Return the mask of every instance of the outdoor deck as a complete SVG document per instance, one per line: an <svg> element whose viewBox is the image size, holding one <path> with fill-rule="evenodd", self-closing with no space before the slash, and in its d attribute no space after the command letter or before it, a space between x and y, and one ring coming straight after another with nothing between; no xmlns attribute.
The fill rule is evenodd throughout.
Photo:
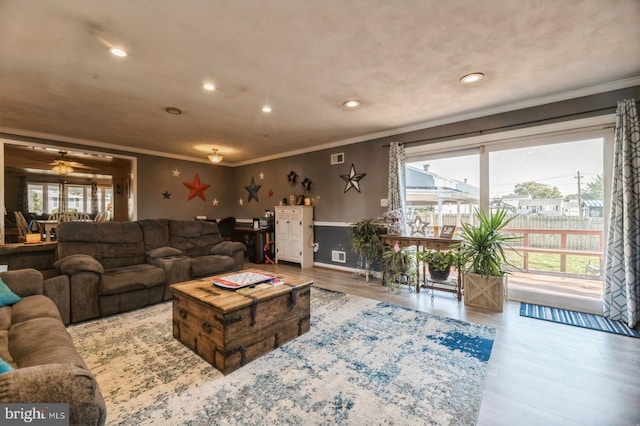
<svg viewBox="0 0 640 426"><path fill-rule="evenodd" d="M513 300L593 313L602 314L602 303L603 285L601 276L595 276L587 278L518 272L512 272L508 277L509 299Z"/></svg>

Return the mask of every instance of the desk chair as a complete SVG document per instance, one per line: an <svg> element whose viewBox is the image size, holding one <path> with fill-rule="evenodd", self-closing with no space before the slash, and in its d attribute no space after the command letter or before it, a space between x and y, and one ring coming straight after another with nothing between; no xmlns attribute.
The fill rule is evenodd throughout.
<svg viewBox="0 0 640 426"><path fill-rule="evenodd" d="M221 234L224 240L231 240L232 237L235 230L236 221L235 217L226 217L218 221L218 226Z"/></svg>

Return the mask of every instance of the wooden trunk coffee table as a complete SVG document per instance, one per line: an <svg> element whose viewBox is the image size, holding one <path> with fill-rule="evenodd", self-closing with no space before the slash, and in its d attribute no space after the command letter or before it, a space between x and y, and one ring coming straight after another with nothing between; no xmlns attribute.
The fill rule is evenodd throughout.
<svg viewBox="0 0 640 426"><path fill-rule="evenodd" d="M266 284L234 291L219 288L213 285L210 277L171 285L173 300L173 335L180 341L224 374L227 374L302 334L310 330L310 287L313 281L275 274L285 282L277 286ZM258 273L265 271L251 270Z"/></svg>

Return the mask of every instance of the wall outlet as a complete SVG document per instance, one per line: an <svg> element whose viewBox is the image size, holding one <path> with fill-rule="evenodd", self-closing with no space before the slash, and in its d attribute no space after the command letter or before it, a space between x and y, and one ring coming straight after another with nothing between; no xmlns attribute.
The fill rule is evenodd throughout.
<svg viewBox="0 0 640 426"><path fill-rule="evenodd" d="M331 251L332 255L331 257L333 262L342 263L346 263L346 252L343 251L339 251L333 250Z"/></svg>
<svg viewBox="0 0 640 426"><path fill-rule="evenodd" d="M384 198L383 197L380 201L380 206L383 207L388 207L388 199Z"/></svg>

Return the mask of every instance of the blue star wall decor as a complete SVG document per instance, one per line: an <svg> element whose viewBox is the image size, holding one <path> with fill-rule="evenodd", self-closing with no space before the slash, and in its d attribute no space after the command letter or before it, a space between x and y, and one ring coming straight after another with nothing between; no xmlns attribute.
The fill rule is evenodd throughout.
<svg viewBox="0 0 640 426"><path fill-rule="evenodd" d="M344 190L344 193L348 192L351 188L355 188L358 192L362 192L360 190L359 182L362 178L366 176L366 173L356 173L354 165L352 163L349 175L340 175L341 178L346 182L346 186Z"/></svg>
<svg viewBox="0 0 640 426"><path fill-rule="evenodd" d="M258 192L258 191L261 187L261 185L256 185L255 182L254 177L251 178L251 183L249 186L245 186L245 188L248 192L249 193L247 202L249 202L253 199L255 199L257 203L258 201L259 203Z"/></svg>
<svg viewBox="0 0 640 426"><path fill-rule="evenodd" d="M171 198L171 194L167 191L166 192L166 189L164 193L162 193L163 199L169 199Z"/></svg>

